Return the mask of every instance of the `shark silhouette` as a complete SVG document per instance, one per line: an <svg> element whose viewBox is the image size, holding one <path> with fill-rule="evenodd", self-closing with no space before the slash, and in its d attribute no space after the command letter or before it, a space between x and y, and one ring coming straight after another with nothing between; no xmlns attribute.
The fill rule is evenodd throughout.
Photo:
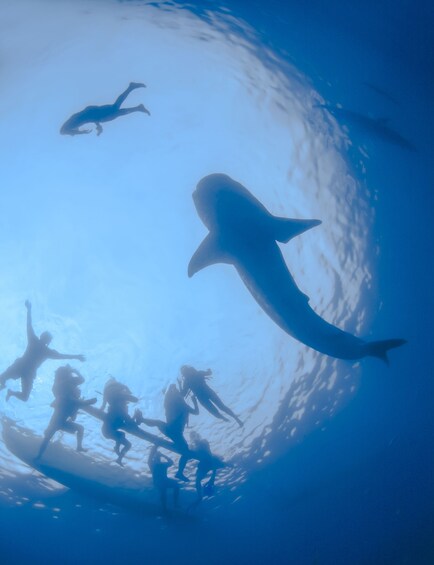
<svg viewBox="0 0 434 565"><path fill-rule="evenodd" d="M270 318L292 337L318 351L336 358L354 360L369 356L377 357L388 363L387 350L404 344L405 340L401 339L367 342L330 324L316 314L309 304L309 297L300 291L287 267L277 242L286 243L292 238L320 224L320 220L298 220L273 216L244 186L223 174L211 174L200 181L192 195L198 214L210 232L193 255L188 266L189 278L205 267L218 263L232 264L253 297Z"/></svg>
<svg viewBox="0 0 434 565"><path fill-rule="evenodd" d="M357 112L338 107L334 107L327 104L322 104L317 106L323 108L331 112L337 120L356 127L362 130L368 135L376 137L384 142L401 147L401 148L409 151L416 152L417 150L415 146L398 132L390 127L388 118L373 118Z"/></svg>

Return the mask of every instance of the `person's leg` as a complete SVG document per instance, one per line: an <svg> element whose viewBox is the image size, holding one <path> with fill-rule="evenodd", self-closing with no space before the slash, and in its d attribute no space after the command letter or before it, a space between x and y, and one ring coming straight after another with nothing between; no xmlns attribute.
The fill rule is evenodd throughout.
<svg viewBox="0 0 434 565"><path fill-rule="evenodd" d="M77 438L77 445L76 450L80 452L82 451L86 451L88 450L83 448L82 444L84 433L84 428L83 426L72 421L68 419L59 429L65 432L72 434L76 434Z"/></svg>
<svg viewBox="0 0 434 565"><path fill-rule="evenodd" d="M167 436L167 423L157 419L151 419L140 417L141 418L135 420L138 425L142 423L150 427L157 427L160 432Z"/></svg>
<svg viewBox="0 0 434 565"><path fill-rule="evenodd" d="M17 362L14 362L12 365L7 368L4 372L0 374L0 390L4 389L6 385L7 380L12 379L16 379L21 378L19 367L17 367Z"/></svg>
<svg viewBox="0 0 434 565"><path fill-rule="evenodd" d="M114 115L114 117L118 117L129 114L135 112L142 112L147 114L150 115L150 111L146 109L143 104L139 105L134 107L117 109Z"/></svg>
<svg viewBox="0 0 434 565"><path fill-rule="evenodd" d="M27 401L29 397L32 390L33 384L33 378L27 377L21 377L21 391L19 392L8 390L6 400L7 401L13 396L23 401Z"/></svg>
<svg viewBox="0 0 434 565"><path fill-rule="evenodd" d="M128 96L132 91L138 88L146 88L145 84L141 83L139 83L131 82L125 91L119 95L113 105L119 108Z"/></svg>
<svg viewBox="0 0 434 565"><path fill-rule="evenodd" d="M179 492L180 490L179 485L176 480L170 478L166 478L165 484L166 490L171 489L172 489L173 493L173 503L175 508L178 507Z"/></svg>
<svg viewBox="0 0 434 565"><path fill-rule="evenodd" d="M225 421L229 420L219 412L219 411L209 399L202 399L201 397L200 402L205 409L217 418Z"/></svg>
<svg viewBox="0 0 434 565"><path fill-rule="evenodd" d="M47 429L44 434L44 438L41 444L37 455L34 460L39 460L42 456L46 449L50 441L58 429L57 427L48 425L50 426Z"/></svg>
<svg viewBox="0 0 434 565"><path fill-rule="evenodd" d="M179 460L177 473L175 475L176 478L180 480L185 482L189 482L189 478L184 475L184 471L189 458L186 454L182 454Z"/></svg>
<svg viewBox="0 0 434 565"><path fill-rule="evenodd" d="M75 433L77 438L77 445L76 450L80 452L85 452L88 450L84 448L83 449L82 441L83 443L84 431L84 427L81 425L74 422L69 422L68 421L67 426L63 427L63 430L68 432L69 433Z"/></svg>
<svg viewBox="0 0 434 565"><path fill-rule="evenodd" d="M152 419L140 417L140 419L137 419L136 422L138 424L144 424L151 427L156 427L160 428L162 424L164 424L165 423L161 420L156 419Z"/></svg>
<svg viewBox="0 0 434 565"><path fill-rule="evenodd" d="M229 407L225 405L215 391L210 390L209 394L209 398L211 402L219 408L219 409L227 414L237 421L241 428L243 425L243 423Z"/></svg>
<svg viewBox="0 0 434 565"><path fill-rule="evenodd" d="M196 489L197 493L197 503L199 503L202 499L203 498L202 493L202 483L201 485L202 476L198 471L196 475L195 484Z"/></svg>
<svg viewBox="0 0 434 565"><path fill-rule="evenodd" d="M216 476L216 472L215 468L212 472L210 479L205 483L205 485L204 489L205 495L210 496L213 492L215 481Z"/></svg>
<svg viewBox="0 0 434 565"><path fill-rule="evenodd" d="M116 454L120 457L121 446L124 442L125 434L121 432L115 428L113 428L113 423L111 422L105 421L102 427L102 433L105 438L111 440L115 442L114 450Z"/></svg>
<svg viewBox="0 0 434 565"><path fill-rule="evenodd" d="M119 465L123 466L122 460L123 458L133 445L124 437L120 442L123 446L119 453L118 457L116 461Z"/></svg>

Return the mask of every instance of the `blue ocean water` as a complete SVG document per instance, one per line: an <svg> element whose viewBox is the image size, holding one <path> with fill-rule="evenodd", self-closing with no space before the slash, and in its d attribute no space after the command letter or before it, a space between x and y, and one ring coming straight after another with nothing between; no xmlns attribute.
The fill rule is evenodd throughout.
<svg viewBox="0 0 434 565"><path fill-rule="evenodd" d="M87 350L87 395L101 388L109 371L125 376L152 415L160 416L161 392L184 361L217 367L214 385L246 421L244 433L203 417L197 425L219 453L235 463L233 474L219 481L216 494L188 518L168 518L113 506L73 490L65 492L13 458L2 444L1 558L3 563L117 563L130 558L156 563L432 563L434 558L433 405L432 319L433 187L433 9L429 2L334 3L246 2L184 4L131 2L60 3L55 11L49 2L5 4L5 23L15 40L7 54L4 125L8 134L2 152L12 164L6 171L2 198L2 208L16 211L3 220L1 252L4 258L2 366L15 359L24 345L23 299L33 299L35 323L52 328L59 350ZM186 264L203 235L190 200L194 180L217 169L237 176L274 211L286 216L321 217L325 230L285 254L300 285L323 315L348 330L372 338L405 337L409 344L391 353L390 368L372 358L353 365L299 349L257 309L245 289L224 270L184 284ZM108 123L102 136L67 145L57 133L63 120L95 96L104 103L119 88L115 70L125 67L120 86L146 73L146 103L152 109L145 140L135 121ZM5 415L40 433L49 418L52 366L40 377L28 405L2 404ZM165 31L164 42L155 31L155 52L138 52L130 67L112 55L131 56L137 39L136 20ZM145 206L168 219L164 230L147 243L142 211ZM111 453L97 429L90 429L88 439L100 460ZM45 44L29 33L33 25L34 9L47 23ZM164 73L180 35L197 41L180 43L181 59ZM36 78L28 44L33 41L41 49ZM141 473L145 467L139 447L127 465ZM95 57L87 64L76 59L81 44ZM191 95L208 91L211 108ZM114 22L132 22L127 38ZM171 192L174 166L178 171L179 191ZM189 230L180 225L172 209L186 216ZM196 84L184 66L195 62ZM155 187L148 195L140 193L142 181ZM149 154L139 183L134 176ZM17 168L24 154L28 170ZM136 308L146 294L146 310ZM144 383L136 374L154 375ZM217 75L206 69L213 61ZM94 29L94 44L86 26ZM52 114L46 111L44 92Z"/></svg>

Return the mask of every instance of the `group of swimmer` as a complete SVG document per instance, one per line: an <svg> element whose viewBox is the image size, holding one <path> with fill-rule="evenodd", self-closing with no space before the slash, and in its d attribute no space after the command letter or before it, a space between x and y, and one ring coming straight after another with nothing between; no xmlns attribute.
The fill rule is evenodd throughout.
<svg viewBox="0 0 434 565"><path fill-rule="evenodd" d="M36 463L40 461L52 438L58 430L77 435L77 451L87 451L83 446L84 428L74 420L81 409L102 420L102 436L114 442L117 463L122 466L124 457L133 446L126 436L127 432L147 440L154 444L149 454L148 463L155 487L159 490L163 510L167 511L167 492L170 488L173 492L174 505L178 505L179 481L188 482L189 478L184 473L187 462L191 459L197 460L195 483L197 494L197 505L203 498L202 481L211 474L205 486L205 494L211 494L218 469L226 466L223 460L211 452L209 443L195 432L191 433L191 446L183 436L190 416L199 414L199 404L217 418L227 421L229 415L242 427L243 423L206 382L212 373L210 369L201 371L187 365L181 366L181 377L177 384L170 384L165 393L164 401L165 421L143 417L141 409L136 409L132 417L129 412L129 404L139 402L139 398L132 393L128 386L110 377L104 386L101 408L96 408L97 398L82 398L80 386L86 381L80 372L68 364L57 368L52 389L54 400L51 405L54 410L35 459ZM24 354L0 375L0 390L4 389L9 379L21 379L21 392L7 390L6 401L13 397L23 401L28 400L39 367L48 359L85 361L84 355L62 354L48 347L52 337L48 332L43 332L38 338L33 330L30 301L26 301L27 317L27 346ZM159 446L180 454L175 480L166 475L173 461L158 450ZM157 428L167 440L145 431L140 425ZM187 401L190 394L192 405Z"/></svg>
<svg viewBox="0 0 434 565"><path fill-rule="evenodd" d="M369 356L376 357L388 364L388 351L407 343L403 338L369 342L342 330L320 317L309 305L309 298L297 287L276 242L285 243L309 229L320 224L320 220L297 220L273 216L246 188L226 175L212 174L202 179L193 194L195 206L209 233L192 257L188 267L189 276L214 263L228 263L234 266L249 291L267 315L289 335L315 350L340 359L356 360ZM184 472L189 459L197 459L196 486L199 502L202 497L202 481L211 472L211 476L206 485L206 493L212 490L217 470L225 465L222 459L212 454L209 443L195 433L190 447L184 436L189 417L199 413L199 404L215 417L225 421L229 415L242 427L242 422L207 383L212 370L200 371L188 365L181 367L181 380L167 388L164 399L165 421L144 417L139 408L130 416L128 404L140 401L126 385L110 377L105 386L101 408L95 408L96 398L85 399L81 397L80 387L85 378L69 364L56 369L53 390L55 399L51 406L55 409L36 457L40 460L53 436L59 429L77 435L77 451L83 451L84 428L75 422L78 411L83 410L103 421L102 435L115 442L116 462L122 465L125 456L132 446L124 432L130 433L153 443L148 460L154 483L161 495L162 507L166 509L167 490L173 490L175 506L178 501L179 481L189 481ZM32 327L31 304L26 300L28 344L24 354L0 375L0 390L4 389L9 379L21 379L21 391L7 390L6 401L13 397L24 401L28 400L39 366L48 359L85 361L83 354L63 354L49 347L52 337L47 331L37 337ZM95 124L97 136L102 133L101 123L135 112L150 113L142 104L128 108L120 107L132 91L146 86L142 83L131 82L126 90L111 104L100 106L88 106L70 117L61 128L60 133L71 136L91 133L91 129L79 129L86 124ZM159 446L181 455L174 480L167 473L173 461L159 451ZM167 439L146 432L141 426L157 428ZM192 404L187 403L190 394Z"/></svg>

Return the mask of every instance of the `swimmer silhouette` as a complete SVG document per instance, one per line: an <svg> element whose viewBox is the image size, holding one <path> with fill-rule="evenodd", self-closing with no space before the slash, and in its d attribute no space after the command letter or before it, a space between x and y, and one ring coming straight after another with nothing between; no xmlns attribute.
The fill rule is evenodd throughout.
<svg viewBox="0 0 434 565"><path fill-rule="evenodd" d="M84 427L74 422L80 408L91 405L96 403L97 399L95 398L85 400L80 397L81 393L79 387L85 380L78 371L68 365L60 367L56 370L54 384L52 389L55 399L51 406L54 407L54 412L44 435L36 460L40 459L47 447L51 439L57 431L65 431L72 434L77 433L77 451L87 451L82 444L84 432Z"/></svg>
<svg viewBox="0 0 434 565"><path fill-rule="evenodd" d="M218 456L214 455L211 451L210 446L208 441L202 438L196 432L192 432L191 435L192 443L192 447L198 460L195 480L195 484L197 495L197 499L189 508L190 510L197 506L203 500L203 493L207 496L212 496L216 477L217 470L226 467L226 463ZM203 487L202 486L202 482L207 476L211 471L211 475Z"/></svg>
<svg viewBox="0 0 434 565"><path fill-rule="evenodd" d="M277 242L285 242L322 222L318 220L298 220L275 217L242 185L224 174L212 174L202 179L192 195L198 214L210 231L191 259L187 272L190 277L203 268L216 263L226 263L234 266L249 291L267 315L287 333L299 341L318 351L337 358L354 360L369 356L377 357L388 363L387 353L389 349L403 345L406 341L402 339L368 342L350 334L328 323L314 312L309 304L309 298L299 290L285 263Z"/></svg>
<svg viewBox="0 0 434 565"><path fill-rule="evenodd" d="M154 486L159 490L161 503L164 514L167 512L167 489L173 489L173 503L175 508L178 507L179 490L179 485L177 481L171 478L167 477L168 468L173 465L172 459L160 453L157 446L152 446L148 459L148 463L152 476Z"/></svg>
<svg viewBox="0 0 434 565"><path fill-rule="evenodd" d="M142 83L137 83L131 82L127 89L117 98L114 104L98 106L88 106L81 111L71 116L61 127L60 132L63 135L72 135L88 134L93 130L79 128L85 124L94 123L96 127L98 137L103 131L101 123L111 121L119 117L135 112L142 112L150 115L150 112L145 108L143 104L130 108L121 108L122 103L133 90L147 87Z"/></svg>
<svg viewBox="0 0 434 565"><path fill-rule="evenodd" d="M164 404L166 418L166 422L156 419L143 418L142 412L137 409L134 415L135 422L139 425L142 423L148 426L156 427L165 435L173 441L177 448L183 453L179 461L176 478L188 483L189 479L184 475L184 470L189 458L188 454L189 450L188 444L183 434L189 418L190 414L197 415L199 412L196 398L193 396L193 401L194 407L189 406L185 401L183 395L178 389L175 384L171 384L168 388L165 395Z"/></svg>
<svg viewBox="0 0 434 565"><path fill-rule="evenodd" d="M85 357L81 355L63 354L49 348L48 345L52 339L50 332L43 332L38 339L32 327L31 306L30 301L26 301L25 305L27 309L27 347L22 357L18 358L15 362L0 375L0 391L4 388L7 380L12 379L21 379L21 392L17 392L8 390L6 400L13 396L23 401L27 401L30 395L37 370L43 362L49 359L75 360L84 361Z"/></svg>
<svg viewBox="0 0 434 565"><path fill-rule="evenodd" d="M236 416L232 410L225 405L215 391L207 384L206 380L212 373L211 369L204 371L199 371L189 365L185 365L181 367L182 382L181 391L185 397L190 390L203 407L209 412L216 417L223 420L228 421L221 413L218 409L224 412L233 418L241 428L244 423Z"/></svg>
<svg viewBox="0 0 434 565"><path fill-rule="evenodd" d="M103 408L108 404L107 412L102 427L102 433L104 437L115 441L115 445L114 450L118 457L116 461L119 465L123 466L122 460L132 445L126 438L126 434L118 429L129 424L135 425L134 420L129 416L128 409L129 402L138 402L138 398L133 395L128 387L112 377L106 383L103 394Z"/></svg>

